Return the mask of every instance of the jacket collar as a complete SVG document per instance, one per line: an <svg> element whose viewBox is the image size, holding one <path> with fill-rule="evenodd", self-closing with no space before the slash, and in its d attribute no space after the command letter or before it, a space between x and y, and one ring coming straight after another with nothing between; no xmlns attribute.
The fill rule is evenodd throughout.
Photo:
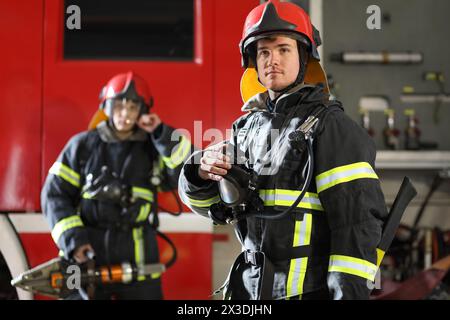
<svg viewBox="0 0 450 320"><path fill-rule="evenodd" d="M267 105L267 99L270 99L268 91L257 94L252 97L245 103L241 109L244 112L265 111L269 112ZM295 93L303 93L303 90L310 91L318 86L314 86L306 84L299 84L291 89L286 93L277 98L275 105L275 109L282 101L291 96ZM309 88L311 90L305 90Z"/></svg>
<svg viewBox="0 0 450 320"><path fill-rule="evenodd" d="M139 128L137 128L131 136L125 140L120 140L115 133L115 131L109 126L108 121L104 121L100 123L99 123L97 127L97 130L102 141L106 142L107 143L117 142L130 141L145 141L147 138L147 133L143 130Z"/></svg>

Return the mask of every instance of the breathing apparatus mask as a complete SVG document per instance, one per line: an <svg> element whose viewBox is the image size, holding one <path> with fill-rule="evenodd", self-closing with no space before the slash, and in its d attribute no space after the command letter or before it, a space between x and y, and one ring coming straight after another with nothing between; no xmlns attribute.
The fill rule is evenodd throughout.
<svg viewBox="0 0 450 320"><path fill-rule="evenodd" d="M246 215L249 209L255 210L258 212L262 212L264 208L263 200L258 196L257 183L257 176L254 172L240 166L233 164L221 181L218 182L221 202L214 204L210 207L209 214L210 218L217 224L222 224L233 223Z"/></svg>
<svg viewBox="0 0 450 320"><path fill-rule="evenodd" d="M128 208L137 201L133 195L132 188L130 185L123 183L123 181L117 173L111 171L107 166L102 166L100 175L96 177L90 172L86 177L86 183L83 189L83 194L88 198L113 203L119 205L123 208ZM169 214L176 216L181 215L183 209L180 201L176 195L174 190L170 190L173 196L177 205L177 210L160 207L155 198L154 206ZM165 183L156 163L150 179L151 186L156 189Z"/></svg>
<svg viewBox="0 0 450 320"><path fill-rule="evenodd" d="M100 175L96 179L92 173L91 173L86 176L86 184L82 192L89 198L112 203L117 204L124 208L129 207L134 201L132 194L132 189L130 185L124 184L116 173L110 171L107 166L103 166Z"/></svg>
<svg viewBox="0 0 450 320"><path fill-rule="evenodd" d="M305 181L301 189L298 197L290 207L279 213L272 214L264 213L264 204L262 200L259 196L258 184L259 176L253 171L238 165L233 164L221 181L218 182L219 194L221 201L211 206L208 213L213 222L217 224L225 224L229 223L234 224L240 220L252 217L257 217L272 220L281 219L287 216L299 204L309 188L311 181L314 168L313 139L314 130L318 125L320 117L327 108L323 105L319 105L299 127L299 128L289 134L288 138L292 148L294 148L301 152L307 151L307 172Z"/></svg>

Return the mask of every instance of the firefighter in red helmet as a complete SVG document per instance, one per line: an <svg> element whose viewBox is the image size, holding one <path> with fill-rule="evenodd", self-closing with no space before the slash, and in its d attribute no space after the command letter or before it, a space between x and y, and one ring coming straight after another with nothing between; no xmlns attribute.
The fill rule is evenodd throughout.
<svg viewBox="0 0 450 320"><path fill-rule="evenodd" d="M100 92L100 108L108 117L93 129L78 134L70 139L51 168L42 190L41 199L43 212L52 229L52 237L66 259L72 259L79 263L85 263L91 255L95 255L96 265L114 265L126 262L141 265L160 262L156 237L158 224L157 213L157 190L166 191L176 189L181 165L191 152L191 144L186 137L174 133L174 129L162 122L157 114L149 112L154 102L146 81L132 71L115 75ZM93 299L162 299L160 274L153 274L149 276L138 276L138 281L131 284L115 284L96 288ZM86 298L81 290L70 297L75 299Z"/></svg>
<svg viewBox="0 0 450 320"><path fill-rule="evenodd" d="M317 48L320 44L319 33L312 25L306 12L297 5L287 2L269 1L258 6L250 12L245 22L240 48L243 68L247 68L241 83L242 94L245 101L242 111L247 112L232 124L233 135L230 140L211 147L199 154L200 162L187 161L180 176L179 192L182 199L193 211L210 218L217 224L233 223L243 250L233 265L223 288L226 299L368 299L377 270L377 249L387 212L379 181L374 169L376 149L374 143L364 130L344 113L341 103L330 99L325 75L320 67Z"/></svg>

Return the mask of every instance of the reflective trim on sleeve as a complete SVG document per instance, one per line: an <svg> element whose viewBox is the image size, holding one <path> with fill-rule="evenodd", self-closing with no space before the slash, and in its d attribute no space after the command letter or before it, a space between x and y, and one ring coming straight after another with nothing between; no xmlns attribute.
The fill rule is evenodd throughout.
<svg viewBox="0 0 450 320"><path fill-rule="evenodd" d="M364 278L369 280L373 282L375 278L377 271L377 266L371 262L361 259L348 256L338 255L330 255L330 261L328 271L331 272L340 272L350 274Z"/></svg>
<svg viewBox="0 0 450 320"><path fill-rule="evenodd" d="M172 153L170 157L164 157L163 155L162 159L167 167L171 169L173 169L177 167L184 162L189 155L190 153L191 148L191 144L189 140L184 136L181 136L181 140L178 144L176 148Z"/></svg>
<svg viewBox="0 0 450 320"><path fill-rule="evenodd" d="M67 182L78 188L80 187L80 175L67 166L65 165L61 162L55 162L50 169L49 172L50 173L58 176Z"/></svg>
<svg viewBox="0 0 450 320"><path fill-rule="evenodd" d="M219 195L214 196L214 197L202 200L201 200L190 198L186 195L184 198L188 204L193 206L202 208L209 207L213 204L217 203L221 200L220 199Z"/></svg>
<svg viewBox="0 0 450 320"><path fill-rule="evenodd" d="M68 230L78 227L83 227L84 225L79 215L74 215L63 219L56 223L51 232L52 237L55 243L58 243L58 241L62 234Z"/></svg>
<svg viewBox="0 0 450 320"><path fill-rule="evenodd" d="M351 164L334 168L318 175L316 178L317 191L319 193L336 185L343 183L352 181L358 179L363 179L367 178L374 179L378 179L378 177L369 163L365 162L359 162Z"/></svg>
<svg viewBox="0 0 450 320"><path fill-rule="evenodd" d="M290 206L293 204L300 194L300 191L283 189L264 189L259 191L259 196L264 202L264 206ZM304 197L301 201L297 206L299 208L310 209L320 211L324 211L318 196L317 194L313 193L306 192Z"/></svg>
<svg viewBox="0 0 450 320"><path fill-rule="evenodd" d="M132 187L132 193L133 197L143 199L149 202L153 202L154 198L153 192L149 189L138 187Z"/></svg>

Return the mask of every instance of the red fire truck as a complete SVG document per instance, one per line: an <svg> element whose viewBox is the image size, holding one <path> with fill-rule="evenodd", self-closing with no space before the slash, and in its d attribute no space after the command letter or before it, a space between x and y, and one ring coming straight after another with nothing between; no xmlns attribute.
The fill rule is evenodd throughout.
<svg viewBox="0 0 450 320"><path fill-rule="evenodd" d="M185 128L205 146L209 141L199 138L207 128L217 128L223 132L240 113L239 81L242 74L238 45L245 15L260 2L256 0L226 1L215 0L95 1L34 0L30 1L3 1L0 5L0 38L2 45L0 52L0 102L1 108L0 133L0 298L33 299L32 293L13 289L9 283L11 279L26 270L57 256L57 249L51 238L49 228L41 214L40 191L48 170L69 138L76 133L87 129L87 125L98 107L98 94L104 83L116 73L132 70L146 78L155 98L155 110L166 123L178 128ZM212 225L208 220L188 212L176 218L161 212L161 230L171 237L178 249L178 262L163 275L163 288L166 299L208 299L212 289ZM168 207L175 205L172 195L161 194L162 202ZM171 253L160 243L162 259ZM193 129L196 121L203 129Z"/></svg>

